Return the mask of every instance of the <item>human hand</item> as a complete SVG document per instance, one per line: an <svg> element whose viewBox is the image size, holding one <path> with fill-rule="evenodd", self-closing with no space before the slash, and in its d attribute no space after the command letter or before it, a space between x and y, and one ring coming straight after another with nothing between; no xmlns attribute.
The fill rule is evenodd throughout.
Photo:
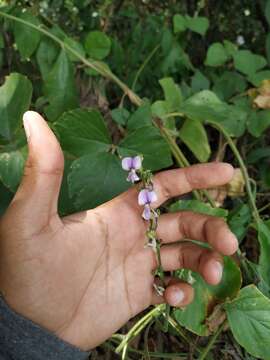
<svg viewBox="0 0 270 360"><path fill-rule="evenodd" d="M33 112L27 112L24 117L25 128L28 135L29 155L21 184L13 200L0 222L0 290L11 308L54 333L64 340L85 350L91 349L104 341L131 318L152 304L156 304L165 301L174 306L184 306L193 300L193 290L190 285L179 281L169 284L164 294L164 298L158 296L153 289L153 271L157 265L155 256L151 248L145 248L147 223L141 217L142 208L137 203L138 190L136 186L107 203L94 209L78 213L61 219L57 212L58 195L61 183L64 163L62 151L54 135L40 115ZM222 275L222 255L231 255L237 250L237 241L222 219L189 212L160 215L157 233L164 243L171 243L181 239L188 238L208 242L214 250L208 250L190 243L164 246L160 249L163 268L169 271L181 268L187 268L199 272L209 284L218 284ZM211 163L183 169L164 171L154 176L154 185L158 199L153 205L157 207L170 198L189 192L193 189L214 187L227 183L233 175L233 168L227 164Z"/></svg>

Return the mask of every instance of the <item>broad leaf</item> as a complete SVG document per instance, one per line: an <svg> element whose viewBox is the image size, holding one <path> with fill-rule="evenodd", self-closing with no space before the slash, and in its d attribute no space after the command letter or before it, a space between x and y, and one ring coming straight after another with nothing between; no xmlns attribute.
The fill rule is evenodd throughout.
<svg viewBox="0 0 270 360"><path fill-rule="evenodd" d="M180 138L192 152L197 159L201 162L206 162L209 158L211 154L211 151L206 131L204 127L200 121L190 119L186 119L184 123L179 132L179 136Z"/></svg>
<svg viewBox="0 0 270 360"><path fill-rule="evenodd" d="M72 109L78 107L78 98L76 89L75 85L74 72L74 68L67 55L63 49L57 59L46 79L44 88L44 92L50 104L46 107L45 111L48 118L52 121L56 120L64 111Z"/></svg>
<svg viewBox="0 0 270 360"><path fill-rule="evenodd" d="M260 111L252 111L249 115L247 125L248 130L250 134L251 134L255 137L260 137L264 131L270 127L270 110L264 110Z"/></svg>
<svg viewBox="0 0 270 360"><path fill-rule="evenodd" d="M204 17L196 16L194 17L186 16L186 26L191 30L194 32L198 33L203 36L205 35L209 27L209 22L208 18Z"/></svg>
<svg viewBox="0 0 270 360"><path fill-rule="evenodd" d="M151 108L150 104L144 104L138 108L129 118L127 123L127 127L129 131L137 129L143 127L147 126L151 126L152 122Z"/></svg>
<svg viewBox="0 0 270 360"><path fill-rule="evenodd" d="M88 34L85 41L85 48L88 55L92 58L97 60L101 60L105 58L105 57L109 55L111 47L111 41L109 37L104 33L99 31L92 31L88 33Z"/></svg>
<svg viewBox="0 0 270 360"><path fill-rule="evenodd" d="M214 310L214 306L224 302L229 298L234 298L238 292L241 286L241 274L240 270L233 260L229 257L224 257L224 267L222 280L218 286L211 286L205 283L205 282L199 274L186 270L179 270L177 273L180 278L191 283L195 291L194 300L193 302L182 310L178 309L174 310L175 319L184 327L198 335L202 336L206 336L210 334L210 330L207 324L207 320Z"/></svg>
<svg viewBox="0 0 270 360"><path fill-rule="evenodd" d="M267 63L265 58L260 55L253 54L251 51L247 50L239 50L233 55L235 68L239 71L247 75L251 75L255 73L259 70L265 67Z"/></svg>
<svg viewBox="0 0 270 360"><path fill-rule="evenodd" d="M132 156L140 154L144 156L144 160L143 164L145 168L153 170L157 170L168 167L172 164L172 160L170 150L167 143L165 141L161 136L158 130L152 126L146 126L148 127L143 127L136 130L131 133L119 143L118 151L121 156Z"/></svg>
<svg viewBox="0 0 270 360"><path fill-rule="evenodd" d="M56 45L54 41L46 37L44 37L41 41L37 50L36 55L37 62L42 76L43 80L46 80L47 77L50 72L55 61L60 51L59 46Z"/></svg>
<svg viewBox="0 0 270 360"><path fill-rule="evenodd" d="M233 72L225 71L222 75L218 77L214 84L213 91L218 95L220 99L229 100L233 95L244 92L247 86L247 82L246 82L244 77L238 73L237 72Z"/></svg>
<svg viewBox="0 0 270 360"><path fill-rule="evenodd" d="M179 87L174 81L172 78L164 78L160 80L159 81L159 82L163 90L166 102L170 112L173 112L179 110L181 104L183 99L182 100L182 95L181 91Z"/></svg>
<svg viewBox="0 0 270 360"><path fill-rule="evenodd" d="M126 126L128 119L130 116L130 112L124 108L115 108L117 109L113 109L111 112L112 119L118 124L124 126Z"/></svg>
<svg viewBox="0 0 270 360"><path fill-rule="evenodd" d="M212 207L208 204L201 201L194 199L196 200L179 200L174 203L170 206L170 212L185 211L192 211L198 213L214 216L222 217L226 218L228 214L228 211L224 209L220 208L214 208Z"/></svg>
<svg viewBox="0 0 270 360"><path fill-rule="evenodd" d="M250 208L247 204L240 204L240 205L234 208L230 213L228 219L228 224L231 230L236 236L238 238L239 242L241 242L247 233L250 224L252 220L252 218Z"/></svg>
<svg viewBox="0 0 270 360"><path fill-rule="evenodd" d="M198 92L202 90L205 90L209 89L210 85L210 81L208 79L201 71L197 70L196 71L193 77L192 75L191 81L191 85L192 89L194 92Z"/></svg>
<svg viewBox="0 0 270 360"><path fill-rule="evenodd" d="M270 300L261 293L253 284L242 289L238 297L225 305L227 315L230 327L237 342L251 354L257 358L268 360L270 359L269 346L270 348Z"/></svg>
<svg viewBox="0 0 270 360"><path fill-rule="evenodd" d="M227 51L221 43L213 43L208 49L205 63L206 65L214 67L223 65L228 59Z"/></svg>
<svg viewBox="0 0 270 360"><path fill-rule="evenodd" d="M108 151L112 143L108 130L101 115L98 111L90 109L77 109L65 113L53 124L56 131L59 136L61 145L63 150L77 157L87 154L93 153L104 152Z"/></svg>
<svg viewBox="0 0 270 360"><path fill-rule="evenodd" d="M14 29L15 41L18 49L23 59L28 59L36 50L40 40L41 36L40 32L30 27L18 22L14 22ZM39 20L28 11L27 11L20 14L19 17L23 20L36 26L40 26Z"/></svg>
<svg viewBox="0 0 270 360"><path fill-rule="evenodd" d="M20 151L11 151L13 152L8 152L0 153L0 179L5 186L11 191L14 192L16 191L22 176L25 160L25 155Z"/></svg>
<svg viewBox="0 0 270 360"><path fill-rule="evenodd" d="M32 85L30 81L24 76L20 74L16 73L12 73L6 77L5 82L0 88L0 135L6 139L11 140L14 132L21 126L23 113L29 108L32 95Z"/></svg>
<svg viewBox="0 0 270 360"><path fill-rule="evenodd" d="M68 177L68 182L70 195L73 199L77 210L83 210L93 208L105 202L110 200L114 197L127 189L131 185L126 181L127 173L121 169L121 162L118 157L110 153L106 153L95 153L84 156L74 161L71 167L71 171Z"/></svg>
<svg viewBox="0 0 270 360"><path fill-rule="evenodd" d="M173 18L173 25L174 33L184 32L186 29L186 20L184 16L180 14L175 14Z"/></svg>

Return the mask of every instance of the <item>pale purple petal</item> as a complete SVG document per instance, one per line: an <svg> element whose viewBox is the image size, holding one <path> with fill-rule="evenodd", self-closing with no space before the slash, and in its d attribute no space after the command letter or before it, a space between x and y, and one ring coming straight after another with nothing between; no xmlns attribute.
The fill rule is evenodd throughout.
<svg viewBox="0 0 270 360"><path fill-rule="evenodd" d="M132 168L136 170L137 170L141 169L142 165L142 160L140 156L137 156L133 158L132 161Z"/></svg>
<svg viewBox="0 0 270 360"><path fill-rule="evenodd" d="M149 205L147 203L144 208L144 210L142 216L146 221L147 219L147 221L151 219L151 209Z"/></svg>
<svg viewBox="0 0 270 360"><path fill-rule="evenodd" d="M152 191L148 191L147 195L148 201L148 203L153 203L153 202L157 201L157 195L155 191L153 189Z"/></svg>
<svg viewBox="0 0 270 360"><path fill-rule="evenodd" d="M140 179L136 173L134 169L132 169L129 173L127 179L127 181L134 183L139 180L140 180Z"/></svg>
<svg viewBox="0 0 270 360"><path fill-rule="evenodd" d="M132 168L133 159L130 157L126 157L122 159L122 168L127 171L131 170Z"/></svg>
<svg viewBox="0 0 270 360"><path fill-rule="evenodd" d="M148 195L147 197L148 191L145 189L144 189L140 191L138 197L138 204L140 205L144 205L148 203Z"/></svg>

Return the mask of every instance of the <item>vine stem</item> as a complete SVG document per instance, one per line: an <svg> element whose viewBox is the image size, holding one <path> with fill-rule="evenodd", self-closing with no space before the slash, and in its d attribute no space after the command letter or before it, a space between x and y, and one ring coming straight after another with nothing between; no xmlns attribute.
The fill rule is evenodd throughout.
<svg viewBox="0 0 270 360"><path fill-rule="evenodd" d="M214 335L212 337L207 346L202 352L198 360L204 360L214 345L216 340L217 340L218 336L220 335L226 324L226 319L221 325Z"/></svg>

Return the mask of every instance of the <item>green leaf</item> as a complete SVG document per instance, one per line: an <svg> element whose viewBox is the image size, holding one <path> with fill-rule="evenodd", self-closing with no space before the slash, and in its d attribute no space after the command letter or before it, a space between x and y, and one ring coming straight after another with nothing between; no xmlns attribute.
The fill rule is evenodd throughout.
<svg viewBox="0 0 270 360"><path fill-rule="evenodd" d="M264 290L264 294L265 292L268 297L270 296L270 265L269 261L270 255L270 226L265 222L261 221L258 225L258 240L260 244L259 270L260 275L261 277L261 281L260 288Z"/></svg>
<svg viewBox="0 0 270 360"><path fill-rule="evenodd" d="M110 52L111 48L111 41L109 37L104 33L99 31L92 31L88 33L88 34L85 41L85 48L88 55L92 58L97 60L101 60L108 56Z"/></svg>
<svg viewBox="0 0 270 360"><path fill-rule="evenodd" d="M238 50L233 56L234 61L234 65L237 70L247 75L251 75L255 73L265 67L267 63L265 58L260 55L253 54L253 53L248 50Z"/></svg>
<svg viewBox="0 0 270 360"><path fill-rule="evenodd" d="M183 309L175 309L174 312L175 319L183 326L194 333L201 336L206 336L210 334L210 331L207 325L207 319L211 313L209 313L210 308L214 312L215 305L225 302L229 298L235 297L241 286L241 273L239 268L230 257L224 257L224 267L222 280L218 286L211 286L206 283L199 274L186 270L179 270L177 274L179 278L192 284L195 292L194 301Z"/></svg>
<svg viewBox="0 0 270 360"><path fill-rule="evenodd" d="M52 121L56 120L63 112L72 109L76 108L78 105L78 100L77 91L75 85L74 72L74 68L67 55L63 49L54 64L52 69L48 75L45 83L44 90L45 95L49 101L50 105L47 106L45 110L47 117Z"/></svg>
<svg viewBox="0 0 270 360"><path fill-rule="evenodd" d="M40 40L41 36L40 32L30 27L18 22L14 22L14 30L15 42L20 53L23 59L28 59L36 50ZM21 13L18 17L25 21L37 26L41 26L39 20L28 11Z"/></svg>
<svg viewBox="0 0 270 360"><path fill-rule="evenodd" d="M253 150L248 154L247 161L250 164L255 164L260 161L269 157L270 159L270 146L266 147L257 148Z"/></svg>
<svg viewBox="0 0 270 360"><path fill-rule="evenodd" d="M170 150L165 140L161 136L158 130L151 126L147 126L138 129L130 134L120 142L118 149L119 154L122 156L132 156L140 154L144 156L144 167L151 170L158 170L172 165L172 162Z"/></svg>
<svg viewBox="0 0 270 360"><path fill-rule="evenodd" d="M66 36L64 40L64 44L68 45L70 48L80 55L80 56L85 57L85 52L83 47L81 43L70 37ZM67 50L70 60L74 62L79 62L82 61L69 50Z"/></svg>
<svg viewBox="0 0 270 360"><path fill-rule="evenodd" d="M124 126L128 125L127 124L128 119L130 116L130 112L124 108L115 108L117 109L113 109L111 112L112 119L118 124Z"/></svg>
<svg viewBox="0 0 270 360"><path fill-rule="evenodd" d="M266 50L266 54L268 62L269 65L270 63L270 33L268 33L268 35L266 37L266 42L265 46Z"/></svg>
<svg viewBox="0 0 270 360"><path fill-rule="evenodd" d="M76 109L65 113L54 123L54 127L60 139L60 142L63 150L77 157L92 153L104 152L108 151L112 143L108 130L101 115L98 111L90 109Z"/></svg>
<svg viewBox="0 0 270 360"><path fill-rule="evenodd" d="M41 41L37 50L36 55L37 62L42 76L43 80L46 80L47 77L50 72L55 61L59 53L59 46L56 45L54 41L46 37L44 37Z"/></svg>
<svg viewBox="0 0 270 360"><path fill-rule="evenodd" d="M270 70L263 70L265 71L261 71L254 74L252 74L248 77L248 81L252 83L254 86L259 87L261 84L263 80L267 80L270 79Z"/></svg>
<svg viewBox="0 0 270 360"><path fill-rule="evenodd" d="M151 107L151 111L153 116L156 116L162 119L163 117L169 113L170 113L170 111L168 103L164 100L157 100L157 101L153 103Z"/></svg>
<svg viewBox="0 0 270 360"><path fill-rule="evenodd" d="M247 82L246 82L244 77L238 73L233 71L232 72L228 71L226 71L219 77L218 77L214 84L213 90L221 99L228 100L234 95L237 94L244 92L247 86Z"/></svg>
<svg viewBox="0 0 270 360"><path fill-rule="evenodd" d="M11 193L0 181L0 192L1 196L0 207L0 216L2 216L5 212L9 205L12 199L13 195L12 191Z"/></svg>
<svg viewBox="0 0 270 360"><path fill-rule="evenodd" d="M195 74L192 76L191 81L191 87L193 91L194 92L198 92L202 90L206 90L209 89L210 85L210 81L208 79L201 71L197 70L196 70Z"/></svg>
<svg viewBox="0 0 270 360"><path fill-rule="evenodd" d="M221 43L213 43L208 49L205 64L206 65L214 67L220 66L225 64L228 59L227 51Z"/></svg>
<svg viewBox="0 0 270 360"><path fill-rule="evenodd" d="M137 129L143 127L147 126L151 126L152 122L151 106L147 103L148 104L144 104L137 109L129 118L128 120L127 127L129 131Z"/></svg>
<svg viewBox="0 0 270 360"><path fill-rule="evenodd" d="M16 191L22 176L25 161L25 157L23 153L20 151L10 151L12 152L8 152L0 153L0 179L2 182L10 191L14 192Z"/></svg>
<svg viewBox="0 0 270 360"><path fill-rule="evenodd" d="M234 53L238 51L238 47L233 43L231 41L225 40L224 39L223 44L225 49L227 53L228 57L232 57L234 54Z"/></svg>
<svg viewBox="0 0 270 360"><path fill-rule="evenodd" d="M174 33L184 32L186 29L186 21L185 17L179 14L175 14L173 18L173 25Z"/></svg>
<svg viewBox="0 0 270 360"><path fill-rule="evenodd" d="M171 78L164 78L160 80L159 81L159 82L163 90L165 98L166 101L170 112L173 112L179 110L181 104L183 99L182 100L182 95L181 90L177 84L175 84L174 80Z"/></svg>
<svg viewBox="0 0 270 360"><path fill-rule="evenodd" d="M216 216L226 218L228 214L228 211L224 209L220 208L214 208L210 205L201 201L195 199L193 200L179 200L172 204L169 208L170 212L187 211L191 211L212 216Z"/></svg>
<svg viewBox="0 0 270 360"><path fill-rule="evenodd" d="M270 1L268 0L266 1L265 12L265 16L269 25L270 25Z"/></svg>
<svg viewBox="0 0 270 360"><path fill-rule="evenodd" d="M249 133L255 137L260 137L266 129L267 130L270 126L270 110L264 110L260 111L252 111L249 115L248 119L247 126Z"/></svg>
<svg viewBox="0 0 270 360"><path fill-rule="evenodd" d="M195 17L186 16L186 26L192 31L198 33L203 36L205 35L209 27L209 22L208 18L204 17L197 16Z"/></svg>
<svg viewBox="0 0 270 360"><path fill-rule="evenodd" d="M236 236L238 238L239 242L241 242L247 233L250 224L252 219L251 214L250 207L246 204L240 204L240 205L234 208L230 213L228 219L228 223L231 230Z"/></svg>
<svg viewBox="0 0 270 360"><path fill-rule="evenodd" d="M201 162L206 162L209 158L211 154L211 151L206 131L204 127L200 121L190 119L186 119L179 132L179 136L180 138L192 152L197 159Z"/></svg>
<svg viewBox="0 0 270 360"><path fill-rule="evenodd" d="M71 167L71 171L68 177L68 182L70 195L74 201L77 210L83 210L93 208L105 202L110 200L117 195L124 191L130 186L126 179L127 175L125 171L122 170L119 158L111 153L106 153L93 153L82 157L74 161Z"/></svg>
<svg viewBox="0 0 270 360"><path fill-rule="evenodd" d="M270 343L270 300L261 293L253 284L242 289L238 297L225 305L227 315L230 327L237 342L251 354L257 358L268 360L270 359L269 349Z"/></svg>
<svg viewBox="0 0 270 360"><path fill-rule="evenodd" d="M22 117L24 112L29 108L32 95L32 85L30 81L24 76L20 74L16 73L12 73L6 77L5 82L0 88L0 135L9 140L11 140L14 133L19 127L22 123Z"/></svg>
<svg viewBox="0 0 270 360"><path fill-rule="evenodd" d="M72 160L67 157L65 159L65 165L63 177L59 196L58 203L58 212L61 217L66 216L72 214L76 212L76 209L72 200L69 194L68 181L68 177L71 170L71 166L73 162L73 160Z"/></svg>

